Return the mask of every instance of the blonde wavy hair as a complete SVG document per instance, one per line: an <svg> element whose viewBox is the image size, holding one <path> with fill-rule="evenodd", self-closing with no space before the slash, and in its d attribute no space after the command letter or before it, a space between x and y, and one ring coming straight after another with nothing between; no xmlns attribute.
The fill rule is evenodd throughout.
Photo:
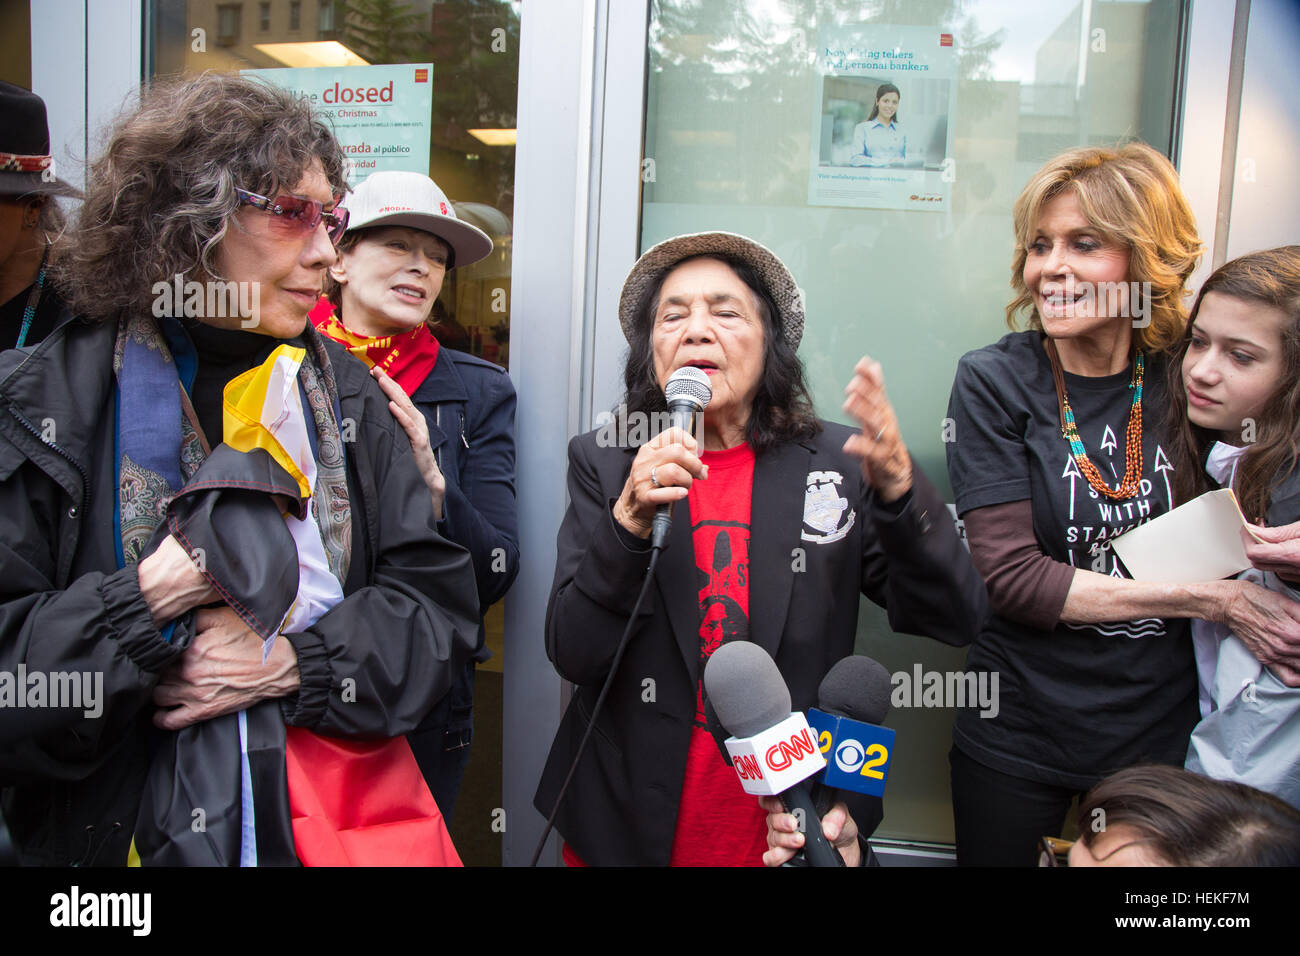
<svg viewBox="0 0 1300 956"><path fill-rule="evenodd" d="M1129 250L1128 280L1151 283L1150 323L1135 332L1140 349L1161 352L1177 343L1187 323L1186 284L1203 250L1189 204L1183 193L1175 169L1168 159L1144 143L1134 142L1116 148L1088 147L1072 149L1050 160L1028 182L1014 205L1013 218L1017 247L1011 267L1011 285L1016 295L1006 309L1007 323L1013 330L1018 328L1017 314L1028 308L1027 328L1042 329L1042 323L1023 277L1031 236L1044 205L1070 190L1076 196L1084 216L1103 237Z"/></svg>

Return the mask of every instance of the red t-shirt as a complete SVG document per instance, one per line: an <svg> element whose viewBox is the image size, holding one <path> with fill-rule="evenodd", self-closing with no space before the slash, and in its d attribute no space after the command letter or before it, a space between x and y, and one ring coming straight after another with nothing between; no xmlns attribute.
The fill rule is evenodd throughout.
<svg viewBox="0 0 1300 956"><path fill-rule="evenodd" d="M699 456L709 469L709 478L693 483L688 497L700 613L700 670L715 650L728 640L749 640L748 587L751 504L755 456L748 443L725 451L705 451ZM744 792L734 769L723 757L706 727L702 683L698 683L696 706L670 862L672 866L760 866L766 848L766 814L758 805L757 798ZM569 866L585 865L566 843L561 852Z"/></svg>
<svg viewBox="0 0 1300 956"><path fill-rule="evenodd" d="M700 673L712 653L725 642L749 639L749 553L751 506L755 456L748 443L725 451L704 451L700 457L710 470L707 480L693 482L688 499L697 575L700 616ZM757 798L744 792L733 767L724 759L706 726L702 683L698 683L696 709L680 802L671 860L673 866L761 866L766 844L766 814L758 805Z"/></svg>

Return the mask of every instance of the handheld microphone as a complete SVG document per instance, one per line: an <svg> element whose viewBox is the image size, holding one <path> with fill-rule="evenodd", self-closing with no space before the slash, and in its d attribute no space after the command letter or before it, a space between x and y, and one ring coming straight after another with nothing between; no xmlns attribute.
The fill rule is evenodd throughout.
<svg viewBox="0 0 1300 956"><path fill-rule="evenodd" d="M693 435L692 423L695 415L703 411L711 399L711 387L706 373L695 367L685 366L672 373L666 384L665 391L669 417L669 427L679 427ZM671 525L671 502L658 506L652 526L651 543L652 550L660 550L665 546Z"/></svg>
<svg viewBox="0 0 1300 956"><path fill-rule="evenodd" d="M849 656L836 663L822 680L818 693L818 707L808 710L808 721L818 738L819 750L828 761L820 785L831 790L816 792L818 809L824 815L835 798L835 789L879 797L883 796L895 739L895 730L879 726L890 709L891 679L885 668L875 660L864 656Z"/></svg>
<svg viewBox="0 0 1300 956"><path fill-rule="evenodd" d="M744 790L753 795L778 795L787 811L803 818L805 836L804 855L811 866L844 867L843 858L824 838L807 781L827 765L816 747L816 739L803 715L792 711L789 691L775 664L764 649L748 641L734 641L719 647L706 664L703 681L720 723L733 735L724 742Z"/></svg>

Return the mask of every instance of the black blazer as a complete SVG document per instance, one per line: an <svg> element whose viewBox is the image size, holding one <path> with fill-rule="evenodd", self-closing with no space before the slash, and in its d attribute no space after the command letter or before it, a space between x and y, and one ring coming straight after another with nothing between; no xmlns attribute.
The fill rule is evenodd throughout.
<svg viewBox="0 0 1300 956"><path fill-rule="evenodd" d="M815 707L818 684L832 665L855 650L859 592L886 608L894 630L927 635L956 646L976 638L988 612L985 590L936 490L914 464L915 486L901 509L880 504L862 478L859 463L841 450L852 429L823 421L823 432L807 441L778 446L758 456L754 476L750 538L750 639L771 653L788 684L795 710ZM676 509L670 539L632 640L557 819L557 829L585 862L594 865L667 865L670 858L700 675L700 621L688 505ZM649 563L648 543L637 548L612 518L612 503L621 492L637 449L599 446L594 431L570 441L568 484L570 504L558 536L556 573L546 618L546 651L562 677L578 685L558 730L535 799L535 807L548 816L586 726ZM829 471L849 505L830 534L805 523L805 495L811 476ZM866 833L879 821L878 801L851 806Z"/></svg>

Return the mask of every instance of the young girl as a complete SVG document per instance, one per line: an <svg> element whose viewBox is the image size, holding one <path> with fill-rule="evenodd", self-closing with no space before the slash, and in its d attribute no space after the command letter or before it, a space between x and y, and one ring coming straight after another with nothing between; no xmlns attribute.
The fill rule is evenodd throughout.
<svg viewBox="0 0 1300 956"><path fill-rule="evenodd" d="M1243 256L1220 267L1203 285L1170 374L1174 477L1176 498L1182 503L1217 486L1232 487L1249 522L1275 527L1300 520L1300 254L1300 246L1289 246ZM1186 767L1212 777L1249 783L1300 807L1300 672L1279 660L1275 648L1262 641L1247 642L1220 623L1195 620L1193 630L1199 677L1202 720L1192 733ZM1240 576L1283 594L1300 598L1300 589L1269 572L1251 568Z"/></svg>

